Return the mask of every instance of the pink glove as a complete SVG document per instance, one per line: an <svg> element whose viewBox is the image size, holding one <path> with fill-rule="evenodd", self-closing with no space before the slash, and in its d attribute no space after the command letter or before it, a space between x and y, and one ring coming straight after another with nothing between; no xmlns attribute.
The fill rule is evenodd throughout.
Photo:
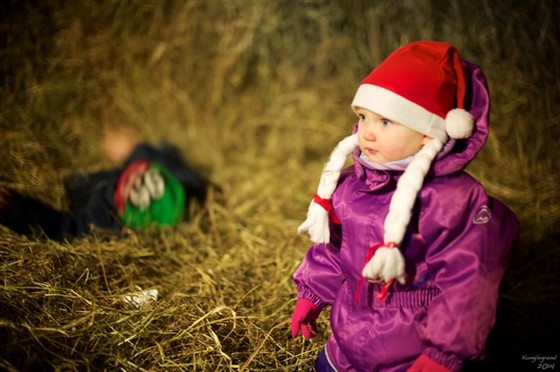
<svg viewBox="0 0 560 372"><path fill-rule="evenodd" d="M424 354L421 354L407 371L408 372L451 372L451 370L436 362Z"/></svg>
<svg viewBox="0 0 560 372"><path fill-rule="evenodd" d="M292 338L296 338L300 332L306 340L316 336L317 332L316 320L321 312L321 309L308 299L300 298L302 299L298 299L291 320L291 326Z"/></svg>

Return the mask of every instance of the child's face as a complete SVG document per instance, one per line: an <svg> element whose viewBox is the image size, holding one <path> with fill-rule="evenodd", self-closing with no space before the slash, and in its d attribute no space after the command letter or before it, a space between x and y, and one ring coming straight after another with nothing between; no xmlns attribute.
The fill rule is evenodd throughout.
<svg viewBox="0 0 560 372"><path fill-rule="evenodd" d="M421 149L423 145L429 142L430 138L403 125L392 121L366 109L358 107L355 111L359 118L358 133L358 144L363 154L365 154L370 161L379 163L395 161L403 159L415 154Z"/></svg>

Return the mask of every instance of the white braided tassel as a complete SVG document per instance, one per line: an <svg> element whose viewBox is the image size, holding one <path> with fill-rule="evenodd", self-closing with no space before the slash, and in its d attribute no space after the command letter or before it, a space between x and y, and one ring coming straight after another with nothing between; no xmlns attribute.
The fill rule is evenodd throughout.
<svg viewBox="0 0 560 372"><path fill-rule="evenodd" d="M412 210L418 193L422 187L424 179L430 168L432 162L443 147L443 143L436 139L432 139L417 153L412 161L407 167L397 184L397 188L391 200L389 211L385 219L384 228L385 233L384 238L384 242L394 242L397 246L401 243L412 215Z"/></svg>
<svg viewBox="0 0 560 372"><path fill-rule="evenodd" d="M384 246L377 248L374 255L364 267L362 271L362 276L369 279L376 280L382 279L384 282L389 283L393 280L397 280L402 284L404 284L406 279L405 274L405 261L399 249L393 245L387 244Z"/></svg>
<svg viewBox="0 0 560 372"><path fill-rule="evenodd" d="M405 280L405 261L398 247L402 241L411 218L413 207L418 193L423 185L424 179L430 168L432 162L443 147L441 140L431 139L416 155L399 180L394 194L391 199L389 210L384 223L384 241L386 245L377 249L374 255L364 267L361 275L373 280L383 279L386 283L395 279L404 285ZM397 249L389 247L390 243L394 243Z"/></svg>
<svg viewBox="0 0 560 372"><path fill-rule="evenodd" d="M339 142L331 154L329 160L326 164L322 173L317 191L317 195L323 199L330 199L337 185L341 171L344 166L346 159L358 145L357 134L352 134ZM303 232L308 231L311 241L318 243L328 243L330 239L329 228L329 218L328 211L318 204L311 200L308 210L307 218L297 229L298 234Z"/></svg>

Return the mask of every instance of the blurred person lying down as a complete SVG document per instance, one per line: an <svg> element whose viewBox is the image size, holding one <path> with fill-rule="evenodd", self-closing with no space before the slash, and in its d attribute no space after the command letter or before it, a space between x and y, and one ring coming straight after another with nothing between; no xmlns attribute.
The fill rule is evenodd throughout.
<svg viewBox="0 0 560 372"><path fill-rule="evenodd" d="M170 143L165 142L155 146L145 143L137 143L135 134L130 129L105 133L102 146L110 159L121 164L119 167L94 173L73 176L66 188L66 193L69 203L69 211L58 210L30 196L25 195L15 190L0 187L0 223L18 233L30 236L42 232L47 238L60 241L88 234L95 228L119 231L124 227L139 229L155 226L166 226L175 225L183 219L189 204L193 199L201 203L205 200L207 183L186 164L178 148Z"/></svg>

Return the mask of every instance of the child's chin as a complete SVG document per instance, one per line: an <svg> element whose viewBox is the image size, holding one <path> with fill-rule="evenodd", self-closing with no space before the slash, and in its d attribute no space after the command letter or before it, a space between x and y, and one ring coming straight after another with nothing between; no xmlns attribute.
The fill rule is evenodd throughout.
<svg viewBox="0 0 560 372"><path fill-rule="evenodd" d="M386 162L386 160L376 154L366 153L366 158L371 162L378 163L382 163Z"/></svg>

